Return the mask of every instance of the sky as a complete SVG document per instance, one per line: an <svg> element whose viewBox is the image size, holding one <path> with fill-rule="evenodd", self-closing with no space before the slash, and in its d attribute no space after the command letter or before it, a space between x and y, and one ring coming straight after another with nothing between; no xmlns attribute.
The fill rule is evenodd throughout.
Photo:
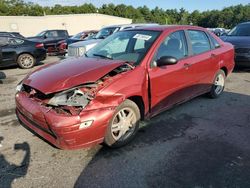
<svg viewBox="0 0 250 188"><path fill-rule="evenodd" d="M91 3L98 7L99 7L103 4L113 3L114 4L122 4L131 5L135 7L137 7L145 5L152 9L156 7L157 5L159 8L168 9L179 9L183 7L185 9L189 11L199 10L200 11L211 10L216 9L220 10L226 7L233 5L241 4L245 5L249 3L250 3L250 1L248 0L175 0L173 1L167 0L117 0L24 0L27 2L32 2L37 3L43 6L52 6L56 4L67 5L80 5L86 3Z"/></svg>

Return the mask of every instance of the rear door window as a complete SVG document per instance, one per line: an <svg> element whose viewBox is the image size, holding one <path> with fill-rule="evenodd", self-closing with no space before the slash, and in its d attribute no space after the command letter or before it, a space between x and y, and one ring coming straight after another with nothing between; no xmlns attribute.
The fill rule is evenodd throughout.
<svg viewBox="0 0 250 188"><path fill-rule="evenodd" d="M192 51L194 55L203 53L207 51L211 50L211 47L209 39L207 35L204 31L194 30L189 30L187 31L191 42L192 50Z"/></svg>
<svg viewBox="0 0 250 188"><path fill-rule="evenodd" d="M66 36L66 31L56 31L58 32L58 36L61 37L66 37L67 35Z"/></svg>
<svg viewBox="0 0 250 188"><path fill-rule="evenodd" d="M8 38L6 37L0 37L0 47L2 47L8 45Z"/></svg>
<svg viewBox="0 0 250 188"><path fill-rule="evenodd" d="M58 32L56 31L49 31L46 33L46 37L49 38L54 38L58 37Z"/></svg>

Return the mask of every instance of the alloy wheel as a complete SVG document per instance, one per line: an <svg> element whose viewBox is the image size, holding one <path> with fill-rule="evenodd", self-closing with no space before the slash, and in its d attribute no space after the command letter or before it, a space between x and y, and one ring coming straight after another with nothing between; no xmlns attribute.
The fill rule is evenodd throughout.
<svg viewBox="0 0 250 188"><path fill-rule="evenodd" d="M123 108L116 114L111 126L111 130L112 136L116 141L125 139L130 136L133 132L135 128L136 120L136 115L134 111L130 108Z"/></svg>

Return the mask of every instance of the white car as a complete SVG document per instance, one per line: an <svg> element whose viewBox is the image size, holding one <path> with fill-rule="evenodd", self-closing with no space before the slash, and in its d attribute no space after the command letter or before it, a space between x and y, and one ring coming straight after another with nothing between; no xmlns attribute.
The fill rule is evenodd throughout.
<svg viewBox="0 0 250 188"><path fill-rule="evenodd" d="M83 56L86 52L92 48L101 41L112 34L116 32L132 28L140 27L145 26L155 26L159 24L126 24L124 25L118 25L108 26L103 28L96 34L95 38L88 40L77 42L72 44L68 46L68 56L71 57L78 57Z"/></svg>

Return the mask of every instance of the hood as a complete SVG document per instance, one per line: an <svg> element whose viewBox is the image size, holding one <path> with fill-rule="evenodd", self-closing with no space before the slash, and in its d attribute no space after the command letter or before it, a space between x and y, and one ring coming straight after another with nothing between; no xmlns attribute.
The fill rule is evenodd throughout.
<svg viewBox="0 0 250 188"><path fill-rule="evenodd" d="M221 36L223 37L219 37L225 42L228 42L237 47L240 46L250 46L250 36Z"/></svg>
<svg viewBox="0 0 250 188"><path fill-rule="evenodd" d="M83 47L87 47L85 46L96 44L103 40L104 39L89 39L91 40L87 40L74 43L69 46L71 47L76 48Z"/></svg>
<svg viewBox="0 0 250 188"><path fill-rule="evenodd" d="M125 63L121 61L90 58L80 57L82 58L73 58L69 59L42 67L38 69L34 72L29 75L23 80L23 84L30 86L40 91L45 94L49 94L69 89L76 86L88 83L96 82L96 81L104 76L114 69Z"/></svg>

